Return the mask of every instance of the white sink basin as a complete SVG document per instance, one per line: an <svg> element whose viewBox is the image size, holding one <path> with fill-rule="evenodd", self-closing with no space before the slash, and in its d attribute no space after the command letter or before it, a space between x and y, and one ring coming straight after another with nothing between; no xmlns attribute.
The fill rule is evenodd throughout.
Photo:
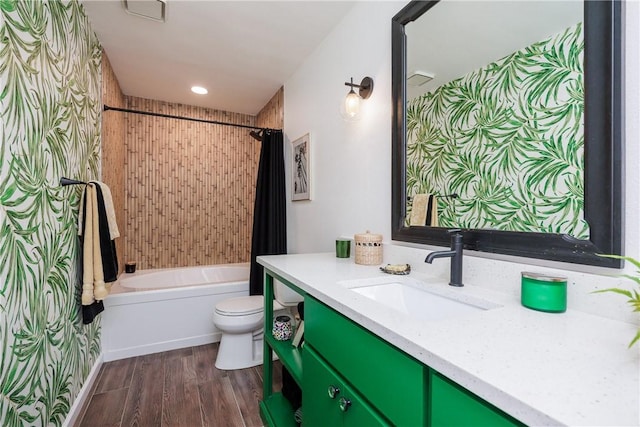
<svg viewBox="0 0 640 427"><path fill-rule="evenodd" d="M420 320L431 321L464 316L500 306L484 300L471 299L467 297L462 300L456 299L424 289L429 285L414 279L403 277L380 278L340 282L344 286L376 302L403 313Z"/></svg>

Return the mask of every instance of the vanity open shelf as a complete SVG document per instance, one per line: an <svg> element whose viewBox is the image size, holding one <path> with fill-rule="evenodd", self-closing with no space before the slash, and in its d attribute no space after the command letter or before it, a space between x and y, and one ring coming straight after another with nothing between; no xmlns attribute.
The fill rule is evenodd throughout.
<svg viewBox="0 0 640 427"><path fill-rule="evenodd" d="M297 426L293 415L295 410L282 393L273 391L273 352L277 355L283 366L291 375L296 383L302 388L302 349L292 346L292 340L280 341L275 339L272 334L272 327L274 318L273 305L266 303L265 308L264 347L263 382L263 399L260 403L260 414L266 426ZM265 301L272 301L274 297L274 274L265 269L264 288ZM298 287L279 277L280 281L293 290L303 296L305 295Z"/></svg>
<svg viewBox="0 0 640 427"><path fill-rule="evenodd" d="M296 427L298 425L292 415L294 410L288 400L284 397L282 393L278 392L279 393L273 393L260 402L260 413L263 420L267 426L273 426Z"/></svg>
<svg viewBox="0 0 640 427"><path fill-rule="evenodd" d="M283 365L286 366L295 381L300 385L302 384L302 351L298 348L292 346L291 340L283 341L278 341L270 334L265 334L265 338L266 342L277 355Z"/></svg>

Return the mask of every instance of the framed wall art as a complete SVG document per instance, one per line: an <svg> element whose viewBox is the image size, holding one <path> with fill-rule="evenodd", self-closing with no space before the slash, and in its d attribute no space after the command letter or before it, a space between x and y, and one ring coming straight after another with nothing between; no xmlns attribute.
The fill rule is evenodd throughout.
<svg viewBox="0 0 640 427"><path fill-rule="evenodd" d="M310 200L310 138L308 133L292 142L292 201Z"/></svg>

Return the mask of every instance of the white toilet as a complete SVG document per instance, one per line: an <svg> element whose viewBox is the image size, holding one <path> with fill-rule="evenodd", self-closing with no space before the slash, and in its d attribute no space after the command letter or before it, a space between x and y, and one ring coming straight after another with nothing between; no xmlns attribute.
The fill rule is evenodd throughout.
<svg viewBox="0 0 640 427"><path fill-rule="evenodd" d="M242 369L262 364L263 360L263 347L264 297L261 295L229 298L216 304L213 319L214 324L222 333L221 339L215 364L216 368L223 370L229 370ZM273 302L274 317L290 310L286 307L294 306L304 298L279 282L275 280L274 290L275 298Z"/></svg>

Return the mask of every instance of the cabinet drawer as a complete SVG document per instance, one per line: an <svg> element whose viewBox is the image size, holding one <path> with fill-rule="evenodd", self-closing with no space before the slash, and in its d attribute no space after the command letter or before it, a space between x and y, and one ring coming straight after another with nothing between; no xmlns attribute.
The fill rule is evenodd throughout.
<svg viewBox="0 0 640 427"><path fill-rule="evenodd" d="M305 371L303 390L303 423L305 427L347 426L362 427L381 427L389 425L357 392L350 388L345 380L331 369L313 350L310 346L306 346L303 355ZM331 396L328 392L331 387Z"/></svg>
<svg viewBox="0 0 640 427"><path fill-rule="evenodd" d="M425 390L426 373L423 365L365 329L323 304L312 298L306 298L305 303L305 338L308 344L320 353L332 368L341 373L354 388L395 425L404 426L416 426L425 425Z"/></svg>
<svg viewBox="0 0 640 427"><path fill-rule="evenodd" d="M431 369L429 374L430 380L430 415L431 421L430 426L434 427L449 426L483 426L502 427L522 426L524 425L477 396Z"/></svg>

